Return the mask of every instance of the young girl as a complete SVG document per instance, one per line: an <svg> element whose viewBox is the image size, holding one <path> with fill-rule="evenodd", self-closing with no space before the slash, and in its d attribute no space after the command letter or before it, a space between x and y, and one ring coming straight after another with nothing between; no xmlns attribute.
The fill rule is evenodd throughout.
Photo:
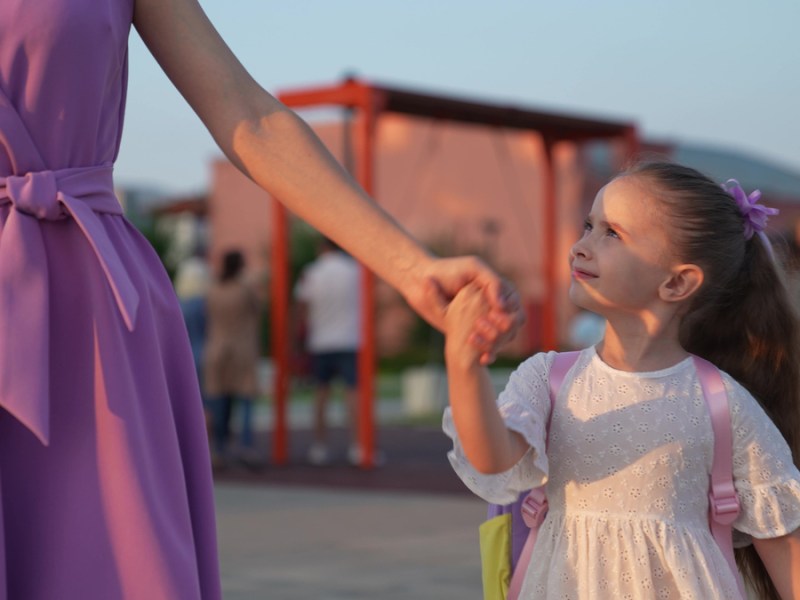
<svg viewBox="0 0 800 600"><path fill-rule="evenodd" d="M800 598L800 474L797 469L800 386L797 322L781 275L762 229L771 210L759 205L756 192L748 198L735 181L727 190L693 170L665 162L638 165L611 181L597 194L582 237L570 251L572 301L608 319L604 339L581 353L557 396L545 454L545 428L550 409L548 375L555 353L539 353L519 365L496 404L486 369L470 344L470 325L488 306L480 290L474 286L461 291L447 312L445 350L450 388L450 407L445 414L444 430L455 440L450 462L469 488L489 502L512 503L521 492L546 482L549 511L539 532L520 598L706 599L742 597L736 580L708 528L708 496L713 447L711 423L690 352L705 358L721 368L729 400L733 435L733 476L742 511L734 524L739 568L761 598Z"/></svg>

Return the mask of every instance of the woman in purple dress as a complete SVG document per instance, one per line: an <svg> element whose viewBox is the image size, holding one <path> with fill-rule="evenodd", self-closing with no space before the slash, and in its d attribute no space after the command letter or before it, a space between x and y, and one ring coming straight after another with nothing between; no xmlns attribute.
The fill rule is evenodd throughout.
<svg viewBox="0 0 800 600"><path fill-rule="evenodd" d="M433 258L377 207L335 162L303 122L253 82L213 28L195 0L1 0L0 13L0 600L217 599L220 595L209 457L197 380L179 306L159 260L142 236L126 221L113 193L112 169L119 147L125 103L128 37L132 23L172 81L196 111L229 159L251 178L398 288L413 307L435 325L441 325L448 299L468 281L477 280L494 300L494 318L476 325L475 341L489 357L498 343L514 333L520 321L518 302L491 271L471 258L444 260Z"/></svg>

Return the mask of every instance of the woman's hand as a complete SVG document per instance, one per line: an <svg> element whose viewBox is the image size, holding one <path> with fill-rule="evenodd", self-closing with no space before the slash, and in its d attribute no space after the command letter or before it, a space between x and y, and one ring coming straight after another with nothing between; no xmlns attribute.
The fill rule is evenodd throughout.
<svg viewBox="0 0 800 600"><path fill-rule="evenodd" d="M402 289L408 302L421 316L438 329L444 331L446 313L449 304L459 291L467 285L474 284L482 290L488 302L488 312L484 312L473 324L469 343L481 352L481 364L486 365L493 362L499 347L513 338L525 320L518 294L512 285L500 277L480 260L473 257L432 259L422 270L416 284L411 284Z"/></svg>

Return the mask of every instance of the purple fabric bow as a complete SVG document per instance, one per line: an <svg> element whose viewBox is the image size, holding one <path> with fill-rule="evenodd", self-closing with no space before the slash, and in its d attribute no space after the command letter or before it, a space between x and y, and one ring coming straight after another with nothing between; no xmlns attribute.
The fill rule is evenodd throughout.
<svg viewBox="0 0 800 600"><path fill-rule="evenodd" d="M763 232L769 217L779 214L779 209L767 207L758 203L761 198L761 194L760 190L755 190L747 195L737 180L733 179L729 179L725 184L721 184L723 189L734 198L744 219L744 235L746 240L750 240L754 234Z"/></svg>

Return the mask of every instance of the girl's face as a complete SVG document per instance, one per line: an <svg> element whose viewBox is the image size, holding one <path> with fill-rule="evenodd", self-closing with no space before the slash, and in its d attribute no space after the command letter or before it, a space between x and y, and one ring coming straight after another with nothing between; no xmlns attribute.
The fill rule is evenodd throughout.
<svg viewBox="0 0 800 600"><path fill-rule="evenodd" d="M671 227L666 216L641 180L628 176L613 180L598 192L586 222L583 235L573 246L570 252L572 279L569 291L570 298L579 306L607 317L616 313L641 314L656 306L659 301L659 287L668 280L671 274L670 268L676 263L670 237Z"/></svg>

